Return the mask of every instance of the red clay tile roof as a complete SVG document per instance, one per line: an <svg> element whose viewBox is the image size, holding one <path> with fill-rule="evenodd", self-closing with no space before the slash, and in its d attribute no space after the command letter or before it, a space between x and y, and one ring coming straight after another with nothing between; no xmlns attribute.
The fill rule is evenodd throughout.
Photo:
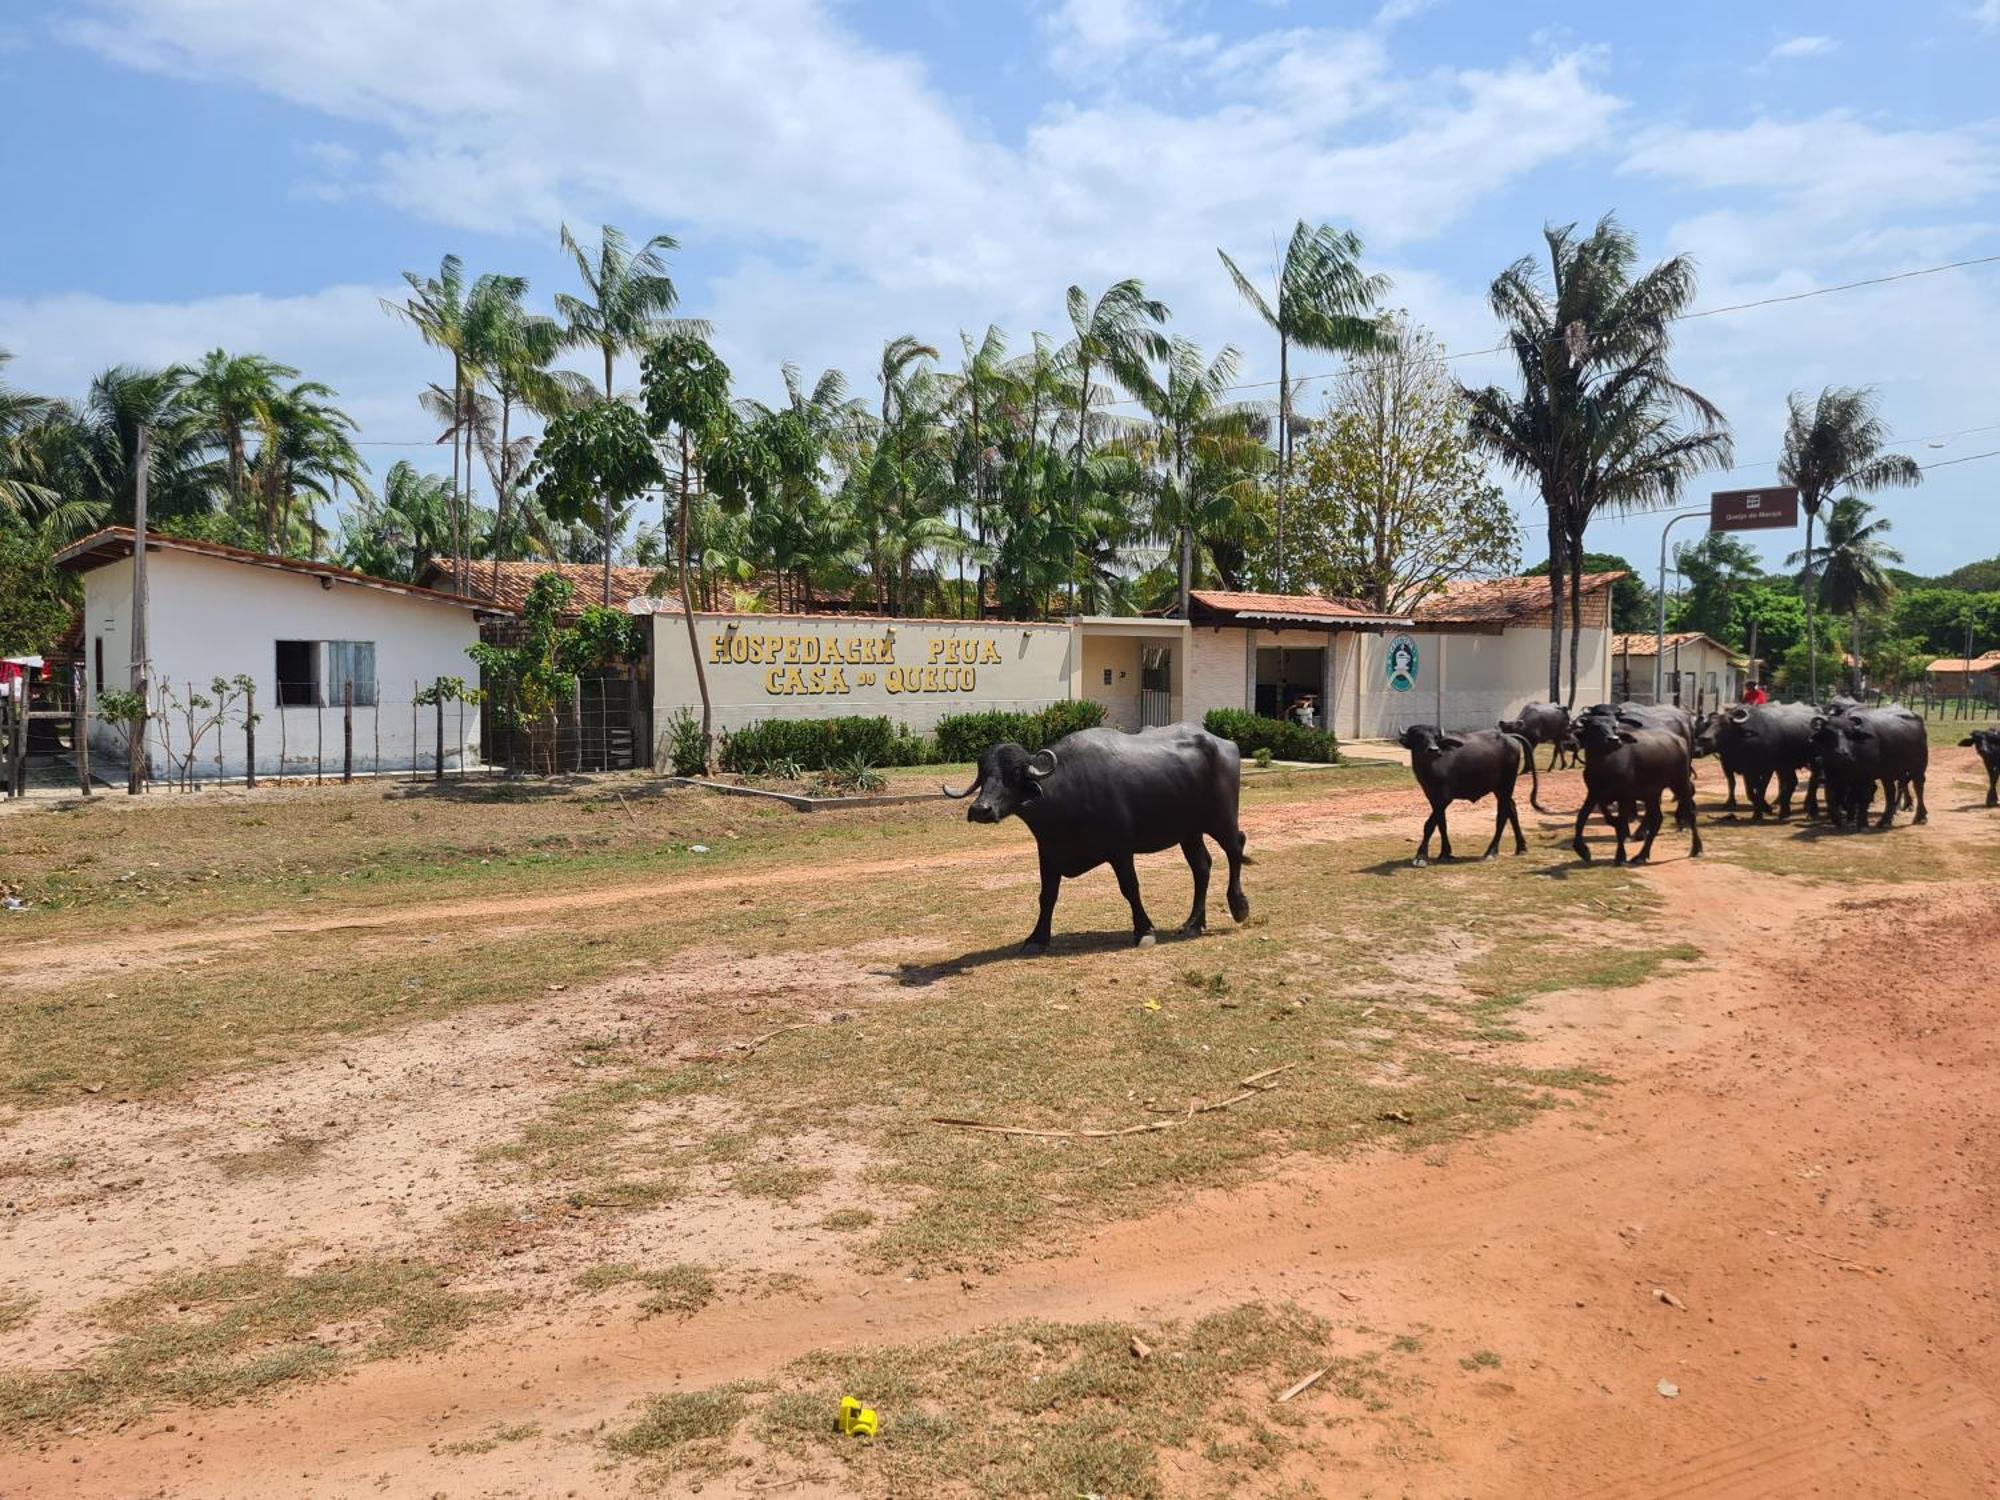
<svg viewBox="0 0 2000 1500"><path fill-rule="evenodd" d="M489 603L410 583L380 578L317 561L271 555L211 542L169 537L148 532L147 552L176 551L295 573L474 610L493 610ZM53 564L81 574L132 556L136 537L132 527L106 527L65 547L52 558ZM502 605L498 612L512 612Z"/></svg>
<svg viewBox="0 0 2000 1500"><path fill-rule="evenodd" d="M1418 624L1431 623L1505 624L1546 614L1551 601L1547 576L1525 576L1483 580L1454 580L1418 605L1413 613ZM1607 588L1626 575L1622 570L1583 574L1582 593L1591 594Z"/></svg>
<svg viewBox="0 0 2000 1500"><path fill-rule="evenodd" d="M603 564L558 563L539 561L490 561L473 559L467 566L464 581L467 596L493 601L517 612L524 607L533 582L544 573L555 572L576 586L572 608L604 603ZM632 599L643 596L665 601L665 608L679 609L679 596L652 587L663 571L653 567L613 567L610 606L622 612ZM421 576L434 587L450 593L455 573L452 559L433 556Z"/></svg>
<svg viewBox="0 0 2000 1500"><path fill-rule="evenodd" d="M1974 673L2000 670L2000 650L1992 650L1971 659L1969 670ZM1961 656L1935 659L1925 670L1936 673L1968 671L1967 659Z"/></svg>
<svg viewBox="0 0 2000 1500"><path fill-rule="evenodd" d="M1409 624L1408 618L1380 613L1359 602L1322 596L1204 590L1191 590L1192 613L1224 615L1249 621L1275 620L1338 621L1359 624Z"/></svg>
<svg viewBox="0 0 2000 1500"><path fill-rule="evenodd" d="M1613 635L1610 649L1613 656L1653 657L1661 640L1653 631ZM1701 632L1669 632L1663 640L1667 651L1704 642L1722 652L1733 661L1747 660L1740 653Z"/></svg>

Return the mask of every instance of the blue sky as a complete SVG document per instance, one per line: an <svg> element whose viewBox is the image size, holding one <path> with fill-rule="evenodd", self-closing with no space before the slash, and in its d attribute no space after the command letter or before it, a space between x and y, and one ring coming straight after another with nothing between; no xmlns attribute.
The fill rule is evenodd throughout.
<svg viewBox="0 0 2000 1500"><path fill-rule="evenodd" d="M769 394L783 362L844 368L864 396L882 340L907 330L953 352L959 328L1056 329L1065 286L1139 274L1204 346L1240 345L1246 381L1269 378L1275 355L1222 276L1215 247L1257 262L1298 217L1357 226L1403 305L1459 352L1494 341L1482 291L1498 268L1536 247L1541 226L1618 211L1652 255L1694 254L1709 307L2000 252L2000 0L1655 7L1419 0L1344 6L1277 0L1052 0L976 5L947 0L741 0L725 7L652 0L512 1L477 14L439 0L79 0L0 11L0 192L22 209L0 227L0 336L21 385L74 393L104 364L192 358L208 347L259 348L334 384L364 425L370 462L436 461L415 395L439 365L375 300L452 250L470 267L529 275L537 300L568 287L556 224L673 232L685 308L710 318L743 390ZM1685 324L1677 364L1732 417L1741 467L1715 485L1769 478L1787 389L1875 382L1903 446L1928 463L2000 448L2000 264ZM1911 565L1930 571L2000 551L2000 458L1935 469L1923 489L1884 498ZM1640 562L1657 553L1658 519L1606 525L1600 541ZM1502 378L1498 360L1465 358L1466 379Z"/></svg>

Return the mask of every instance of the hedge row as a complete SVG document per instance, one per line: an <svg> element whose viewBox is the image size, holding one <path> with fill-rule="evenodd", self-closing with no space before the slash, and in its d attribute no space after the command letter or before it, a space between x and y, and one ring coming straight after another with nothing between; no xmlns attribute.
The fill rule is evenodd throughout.
<svg viewBox="0 0 2000 1500"><path fill-rule="evenodd" d="M1306 762L1333 763L1339 760L1337 739L1329 732L1283 720L1268 718L1242 709L1212 709L1205 715L1204 726L1210 733L1235 742L1245 758L1267 749L1275 759Z"/></svg>
<svg viewBox="0 0 2000 1500"><path fill-rule="evenodd" d="M746 774L765 774L780 766L825 771L859 762L877 768L928 764L939 758L930 745L920 736L884 717L849 716L825 719L778 719L762 721L721 735L717 761L724 771Z"/></svg>
<svg viewBox="0 0 2000 1500"><path fill-rule="evenodd" d="M934 731L939 760L952 763L977 761L991 747L1011 740L1034 752L1076 731L1101 726L1105 718L1104 705L1091 699L1059 701L1033 713L995 711L947 716L937 721Z"/></svg>

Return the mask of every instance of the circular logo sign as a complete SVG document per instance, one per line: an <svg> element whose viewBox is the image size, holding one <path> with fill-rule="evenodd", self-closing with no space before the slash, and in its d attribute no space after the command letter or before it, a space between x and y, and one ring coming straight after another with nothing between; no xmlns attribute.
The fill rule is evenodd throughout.
<svg viewBox="0 0 2000 1500"><path fill-rule="evenodd" d="M1419 668L1418 644L1409 634L1399 634L1390 639L1386 661L1386 674L1389 687L1394 691L1407 692L1414 688Z"/></svg>

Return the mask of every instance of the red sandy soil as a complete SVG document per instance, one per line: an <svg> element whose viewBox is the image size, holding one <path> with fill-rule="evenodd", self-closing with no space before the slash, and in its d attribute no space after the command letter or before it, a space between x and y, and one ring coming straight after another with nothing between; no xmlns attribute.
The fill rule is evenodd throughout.
<svg viewBox="0 0 2000 1500"><path fill-rule="evenodd" d="M1663 862L1646 871L1705 964L1622 992L1552 994L1529 1011L1525 1061L1602 1069L1620 1080L1585 1107L1439 1154L1283 1160L1255 1186L1200 1194L1168 1212L1078 1237L1069 1253L971 1282L824 1271L812 1294L724 1302L684 1321L611 1319L557 1302L431 1356L380 1363L258 1405L161 1415L0 1458L0 1496L253 1497L622 1495L640 1487L632 1468L608 1468L590 1429L623 1419L637 1397L765 1374L816 1347L915 1340L1019 1319L1182 1318L1252 1299L1290 1300L1348 1327L1427 1331L1409 1367L1423 1378L1386 1413L1318 1431L1281 1478L1339 1496L1980 1496L2000 1494L2000 1204L1999 884L1989 879L1867 888L1773 882L1721 860L1690 861L1663 835ZM1931 826L1895 834L1953 846L2000 838L2000 816L1970 810L1970 757L1941 751ZM475 1455L442 1450L524 1422L538 1435ZM1333 803L1288 815L1286 838L1307 838ZM707 1479L708 1493L758 1493L756 1473ZM1366 793L1368 808L1415 814L1411 795ZM1316 1390L1298 1401L1310 1416L1332 1414L1341 1398ZM338 1195L312 1194L309 1212L339 1217ZM1477 1349L1500 1355L1498 1368L1460 1366Z"/></svg>

